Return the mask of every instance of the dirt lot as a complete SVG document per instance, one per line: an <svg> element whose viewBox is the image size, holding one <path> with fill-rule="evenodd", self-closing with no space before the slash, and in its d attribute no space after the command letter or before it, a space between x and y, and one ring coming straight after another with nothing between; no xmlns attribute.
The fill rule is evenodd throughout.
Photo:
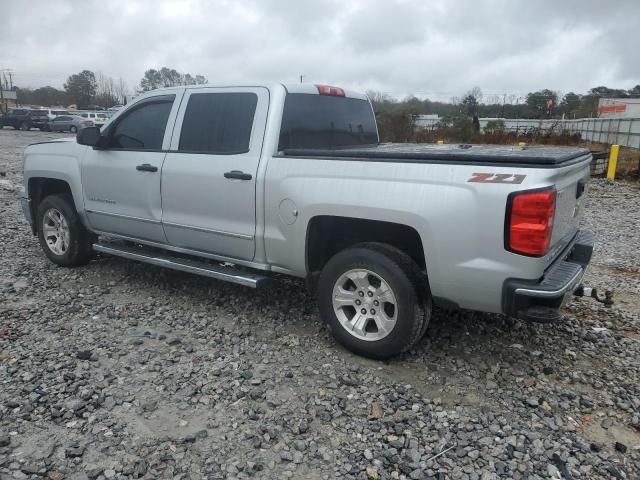
<svg viewBox="0 0 640 480"><path fill-rule="evenodd" d="M591 182L585 222L596 234L598 244L586 284L615 290L616 304L609 309L588 299L575 299L568 307L566 321L551 325L528 324L494 315L436 312L425 338L413 352L390 362L373 362L355 356L336 345L319 319L314 302L299 281L288 280L262 292L101 255L79 270L62 269L48 263L22 217L17 192L22 180L21 151L26 145L59 135L0 129L0 450L0 478L98 479L129 478L270 478L554 479L640 478L640 194L637 186L596 180Z"/></svg>

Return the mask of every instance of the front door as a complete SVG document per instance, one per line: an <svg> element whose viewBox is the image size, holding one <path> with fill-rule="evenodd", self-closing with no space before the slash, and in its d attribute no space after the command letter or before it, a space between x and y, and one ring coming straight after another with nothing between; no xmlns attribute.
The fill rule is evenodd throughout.
<svg viewBox="0 0 640 480"><path fill-rule="evenodd" d="M243 260L253 260L255 245L256 197L256 177L261 152L270 94L266 88L213 88L203 87L186 91L179 111L170 151L166 156L162 172L162 222L168 243L175 246Z"/></svg>
<svg viewBox="0 0 640 480"><path fill-rule="evenodd" d="M82 163L82 178L85 206L89 223L93 229L102 232L162 243L166 241L161 223L162 214L160 192L161 171L172 129L166 127L173 125L178 104L176 97L182 94L180 90L178 94L166 94L145 98L130 107L103 132L104 144L98 149L90 149L85 153Z"/></svg>

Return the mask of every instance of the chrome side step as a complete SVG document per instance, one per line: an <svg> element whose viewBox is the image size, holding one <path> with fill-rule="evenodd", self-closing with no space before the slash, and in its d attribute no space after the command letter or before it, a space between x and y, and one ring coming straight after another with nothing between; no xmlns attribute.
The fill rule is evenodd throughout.
<svg viewBox="0 0 640 480"><path fill-rule="evenodd" d="M208 277L250 287L255 288L271 280L269 277L262 275L239 270L232 267L211 264L204 262L171 256L163 252L149 251L145 251L144 249L115 244L94 243L93 248L95 251L104 253L167 268Z"/></svg>

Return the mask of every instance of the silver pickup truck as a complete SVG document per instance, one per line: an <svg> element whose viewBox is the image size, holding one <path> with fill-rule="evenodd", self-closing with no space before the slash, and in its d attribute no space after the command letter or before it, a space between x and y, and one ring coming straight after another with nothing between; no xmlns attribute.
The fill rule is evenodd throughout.
<svg viewBox="0 0 640 480"><path fill-rule="evenodd" d="M25 150L23 211L49 260L70 268L88 263L95 251L254 287L283 274L306 279L308 287L317 297L321 315L339 342L360 355L385 359L408 349L425 334L433 304L447 309L462 308L503 314L533 321L559 320L561 307L580 282L593 250L593 235L579 229L580 212L588 181L590 153L576 148L412 144L380 144L373 110L367 96L327 85L288 85L227 87L193 86L156 90L139 97L102 126L85 128L75 137L31 145Z"/></svg>

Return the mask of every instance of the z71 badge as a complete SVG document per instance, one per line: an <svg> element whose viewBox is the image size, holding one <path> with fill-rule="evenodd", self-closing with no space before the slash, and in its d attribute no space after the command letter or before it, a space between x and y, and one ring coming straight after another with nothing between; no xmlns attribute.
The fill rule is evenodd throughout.
<svg viewBox="0 0 640 480"><path fill-rule="evenodd" d="M521 184L526 177L526 175L519 174L481 173L473 173L471 178L467 180L467 182L478 183L490 183L513 184Z"/></svg>

